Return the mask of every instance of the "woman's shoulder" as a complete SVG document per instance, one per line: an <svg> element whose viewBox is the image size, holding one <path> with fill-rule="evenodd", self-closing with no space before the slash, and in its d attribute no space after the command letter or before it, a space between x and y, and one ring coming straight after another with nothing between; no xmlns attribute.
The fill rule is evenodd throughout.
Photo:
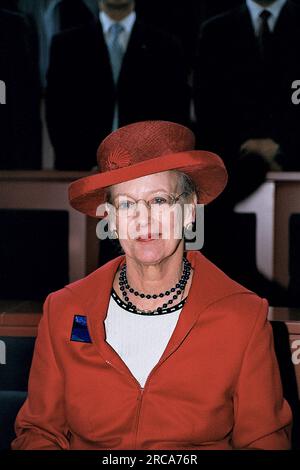
<svg viewBox="0 0 300 470"><path fill-rule="evenodd" d="M66 290L70 291L74 293L81 293L87 290L92 289L96 286L99 286L99 281L104 282L110 280L116 271L117 271L118 267L123 260L125 255L121 255L117 257L110 260L101 266L91 272L82 278L74 281L67 284L61 289L53 292L52 294L57 295L61 295L62 291Z"/></svg>
<svg viewBox="0 0 300 470"><path fill-rule="evenodd" d="M48 294L44 304L51 315L52 316L66 317L69 312L87 311L90 304L95 298L106 290L110 292L115 272L122 261L124 255L121 255L109 261L84 277L68 284L59 289Z"/></svg>
<svg viewBox="0 0 300 470"><path fill-rule="evenodd" d="M228 318L242 324L255 322L258 317L266 317L268 312L268 301L256 293L235 280L228 275L201 253L197 252L192 255L193 263L198 271L198 273L195 277L195 282L197 282L197 293L205 298L198 301L215 312L223 312Z"/></svg>
<svg viewBox="0 0 300 470"><path fill-rule="evenodd" d="M198 251L188 254L188 259L192 262L192 266L196 268L197 274L195 277L195 281L204 286L207 293L211 292L213 297L218 298L216 297L224 298L231 295L235 295L258 296L255 292L245 286L233 278L221 269L204 255Z"/></svg>

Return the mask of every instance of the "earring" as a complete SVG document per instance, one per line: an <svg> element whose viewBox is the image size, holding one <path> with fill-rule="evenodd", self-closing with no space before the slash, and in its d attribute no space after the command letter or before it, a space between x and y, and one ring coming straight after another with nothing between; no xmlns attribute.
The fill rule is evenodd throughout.
<svg viewBox="0 0 300 470"><path fill-rule="evenodd" d="M113 229L111 233L112 233L112 238L114 239L118 239L118 233L116 229Z"/></svg>
<svg viewBox="0 0 300 470"><path fill-rule="evenodd" d="M193 223L191 222L189 223L185 226L185 230L188 231L192 231L193 227Z"/></svg>

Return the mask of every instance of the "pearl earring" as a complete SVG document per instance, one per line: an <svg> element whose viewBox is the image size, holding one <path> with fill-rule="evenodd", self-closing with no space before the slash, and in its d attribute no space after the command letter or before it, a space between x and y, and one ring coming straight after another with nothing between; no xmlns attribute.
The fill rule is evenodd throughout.
<svg viewBox="0 0 300 470"><path fill-rule="evenodd" d="M118 233L116 229L112 229L114 230L110 231L110 235L111 234L110 238L114 239L118 239Z"/></svg>
<svg viewBox="0 0 300 470"><path fill-rule="evenodd" d="M185 230L190 231L193 229L193 223L192 222L188 223L185 227Z"/></svg>

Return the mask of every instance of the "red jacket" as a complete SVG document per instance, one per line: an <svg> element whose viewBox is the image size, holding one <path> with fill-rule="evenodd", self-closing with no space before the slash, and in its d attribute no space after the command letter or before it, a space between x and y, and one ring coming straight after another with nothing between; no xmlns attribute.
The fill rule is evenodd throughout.
<svg viewBox="0 0 300 470"><path fill-rule="evenodd" d="M171 337L159 361L152 370L143 389L116 352L105 340L104 320L106 315L113 279L119 264L125 262L125 254L113 259L89 275L49 295L44 303L44 313L40 323L30 375L28 397L16 419L16 438L11 445L13 449L220 449L242 448L288 449L290 445L291 410L283 397L279 372L274 350L271 326L267 320L268 305L266 301L229 278L199 252L187 252L187 257L195 270L188 298ZM74 314L87 319L86 335L78 342L73 330Z"/></svg>

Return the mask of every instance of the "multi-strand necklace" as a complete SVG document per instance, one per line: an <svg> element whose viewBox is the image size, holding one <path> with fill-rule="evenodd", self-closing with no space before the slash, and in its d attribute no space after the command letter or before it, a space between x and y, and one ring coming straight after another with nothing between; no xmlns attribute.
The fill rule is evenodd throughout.
<svg viewBox="0 0 300 470"><path fill-rule="evenodd" d="M189 261L184 256L183 258L184 266L182 275L180 279L176 285L165 291L158 294L147 294L139 292L129 285L127 278L126 269L126 262L120 271L119 278L119 284L120 290L124 299L127 303L128 307L135 313L143 315L156 315L164 313L164 310L168 308L168 306L172 304L184 290L188 280L190 276L191 269L191 265ZM148 310L141 310L136 307L129 299L127 290L131 293L142 298L151 299L163 298L165 296L169 296L172 292L173 294L172 298L166 302L160 307L156 308L154 311Z"/></svg>

